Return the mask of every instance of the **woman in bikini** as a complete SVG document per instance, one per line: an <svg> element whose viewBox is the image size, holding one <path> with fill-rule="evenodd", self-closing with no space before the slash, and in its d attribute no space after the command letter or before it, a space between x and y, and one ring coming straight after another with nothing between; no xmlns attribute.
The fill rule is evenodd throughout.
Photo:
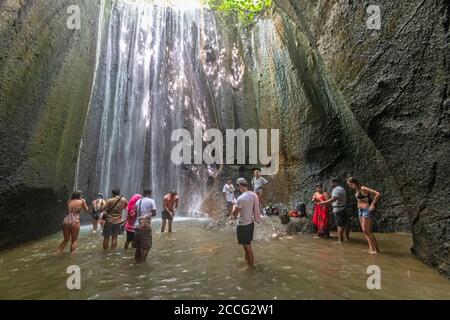
<svg viewBox="0 0 450 320"><path fill-rule="evenodd" d="M347 179L348 186L356 191L356 195L357 203L359 214L359 218L362 230L364 233L369 246L369 253L374 254L380 252L376 239L372 232L372 228L376 206L379 201L382 195L377 191L371 189L362 185L356 178L351 177Z"/></svg>
<svg viewBox="0 0 450 320"><path fill-rule="evenodd" d="M102 194L98 194L97 199L92 202L92 207L91 205L92 212L91 214L92 218L93 232L96 233L98 228L98 224L100 219L100 217L102 214L101 210L100 210L105 203L105 201Z"/></svg>
<svg viewBox="0 0 450 320"><path fill-rule="evenodd" d="M80 191L75 191L68 202L68 213L63 221L63 233L64 239L58 247L55 254L59 254L63 252L68 242L71 241L70 251L75 252L77 248L77 241L79 233L80 227L80 214L82 210L88 213L89 209L85 200L84 200Z"/></svg>

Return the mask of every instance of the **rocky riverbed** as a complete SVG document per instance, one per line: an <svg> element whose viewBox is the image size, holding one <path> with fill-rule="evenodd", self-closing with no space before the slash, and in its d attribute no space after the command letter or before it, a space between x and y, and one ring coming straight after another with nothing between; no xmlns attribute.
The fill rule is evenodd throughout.
<svg viewBox="0 0 450 320"><path fill-rule="evenodd" d="M309 218L290 218L289 223L283 224L279 216L264 216L262 222L256 224L254 239L257 241L264 240L268 241L272 240L276 240L286 236L301 234L305 235L314 233L315 231L314 227ZM230 231L236 229L237 221L236 219L232 219L224 216L219 217L211 220L206 226L207 228L215 230Z"/></svg>

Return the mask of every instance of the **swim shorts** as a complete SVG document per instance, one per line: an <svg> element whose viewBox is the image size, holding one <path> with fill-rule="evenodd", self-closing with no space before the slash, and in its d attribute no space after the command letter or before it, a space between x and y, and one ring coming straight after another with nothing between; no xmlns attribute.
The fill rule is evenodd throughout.
<svg viewBox="0 0 450 320"><path fill-rule="evenodd" d="M359 213L359 217L367 218L370 219L374 219L375 213L373 210L365 209L358 209Z"/></svg>
<svg viewBox="0 0 450 320"><path fill-rule="evenodd" d="M333 213L336 226L341 227L346 227L348 224L348 218L347 209L345 208L341 210Z"/></svg>
<svg viewBox="0 0 450 320"><path fill-rule="evenodd" d="M120 234L121 224L111 224L105 223L104 227L103 228L103 236L106 237L116 237Z"/></svg>
<svg viewBox="0 0 450 320"><path fill-rule="evenodd" d="M149 250L152 246L152 229L147 227L148 228L142 228L136 229L135 236L135 245L137 250Z"/></svg>
<svg viewBox="0 0 450 320"><path fill-rule="evenodd" d="M127 232L127 237L126 241L129 242L134 242L135 240L135 232L131 231L127 231L129 230L125 231Z"/></svg>
<svg viewBox="0 0 450 320"><path fill-rule="evenodd" d="M173 218L170 213L169 213L164 210L162 213L161 219L162 218L164 220L173 220Z"/></svg>
<svg viewBox="0 0 450 320"><path fill-rule="evenodd" d="M243 245L250 245L253 240L254 231L254 227L255 227L254 223L250 223L252 224L241 226L237 225L237 234L238 244Z"/></svg>

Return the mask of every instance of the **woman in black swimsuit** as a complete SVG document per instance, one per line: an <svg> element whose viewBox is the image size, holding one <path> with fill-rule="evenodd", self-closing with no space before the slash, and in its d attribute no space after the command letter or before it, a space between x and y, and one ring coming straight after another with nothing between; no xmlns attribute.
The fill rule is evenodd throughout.
<svg viewBox="0 0 450 320"><path fill-rule="evenodd" d="M80 214L83 209L87 213L89 210L85 200L84 200L80 191L77 191L72 194L71 198L68 202L68 213L64 219L63 224L63 233L64 239L58 247L55 254L59 254L64 251L65 248L69 241L71 241L70 251L73 252L77 249L77 241L79 233L80 227Z"/></svg>
<svg viewBox="0 0 450 320"><path fill-rule="evenodd" d="M92 215L93 232L96 233L97 231L99 221L100 217L102 214L101 210L100 210L105 203L105 201L102 194L98 194L97 199L92 202L92 207L91 205L92 210L91 217Z"/></svg>
<svg viewBox="0 0 450 320"><path fill-rule="evenodd" d="M375 210L376 210L376 206L382 195L377 191L371 189L362 185L356 178L351 177L347 179L348 186L356 191L356 196L359 214L359 218L362 230L364 233L369 246L369 253L374 254L380 252L376 239L372 232L372 228Z"/></svg>

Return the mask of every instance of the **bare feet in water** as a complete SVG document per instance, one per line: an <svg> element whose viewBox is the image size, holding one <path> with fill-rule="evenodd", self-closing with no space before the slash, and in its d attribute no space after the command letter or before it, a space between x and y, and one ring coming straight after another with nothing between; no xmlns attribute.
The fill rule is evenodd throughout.
<svg viewBox="0 0 450 320"><path fill-rule="evenodd" d="M246 266L240 269L240 272L252 271L256 269L256 266L251 267L247 265Z"/></svg>

